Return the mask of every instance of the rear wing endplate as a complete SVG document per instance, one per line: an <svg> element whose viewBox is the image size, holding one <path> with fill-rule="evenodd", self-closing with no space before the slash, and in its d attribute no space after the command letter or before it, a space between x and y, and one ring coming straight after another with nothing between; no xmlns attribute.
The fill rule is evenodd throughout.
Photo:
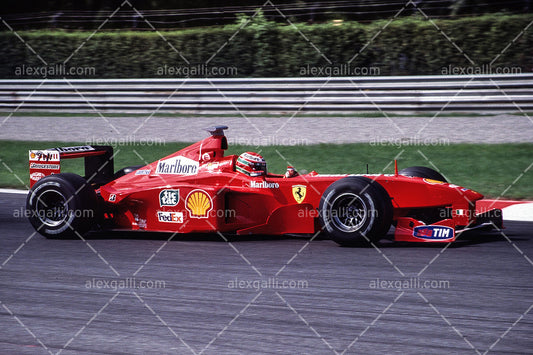
<svg viewBox="0 0 533 355"><path fill-rule="evenodd" d="M30 188L38 181L44 177L61 172L61 163L62 159L84 158L85 177L91 185L95 185L99 186L113 180L114 171L113 154L113 146L108 146L86 145L84 146L62 147L40 150L29 150L29 157Z"/></svg>

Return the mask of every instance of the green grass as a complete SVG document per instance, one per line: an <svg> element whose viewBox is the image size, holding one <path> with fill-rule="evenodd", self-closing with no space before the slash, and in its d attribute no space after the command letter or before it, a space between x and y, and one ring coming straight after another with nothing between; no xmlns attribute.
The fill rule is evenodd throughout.
<svg viewBox="0 0 533 355"><path fill-rule="evenodd" d="M441 146L379 146L368 144L326 144L303 146L265 146L260 148L240 145L230 147L227 154L239 154L244 151L259 151L267 160L269 171L276 173L283 173L288 165L293 165L298 171L315 170L321 173L366 173L366 167L368 163L370 173L393 173L394 169L393 159L398 156L399 169L415 165L435 167L453 183L471 188L490 197L499 197L525 199L533 199L533 143L528 144L456 144ZM76 142L42 142L0 141L0 187L24 188L28 181L28 150L81 144ZM129 145L115 147L115 171L125 166L142 164L156 160L188 145L188 143L171 143L157 146ZM83 173L82 159L65 160L62 170Z"/></svg>

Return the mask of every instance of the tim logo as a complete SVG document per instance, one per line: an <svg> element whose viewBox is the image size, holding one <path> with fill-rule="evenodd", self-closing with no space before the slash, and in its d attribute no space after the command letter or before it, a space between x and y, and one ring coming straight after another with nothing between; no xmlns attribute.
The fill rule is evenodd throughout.
<svg viewBox="0 0 533 355"><path fill-rule="evenodd" d="M413 236L417 238L428 240L449 241L454 240L454 229L450 227L429 225L430 226L419 226L414 228L413 232Z"/></svg>

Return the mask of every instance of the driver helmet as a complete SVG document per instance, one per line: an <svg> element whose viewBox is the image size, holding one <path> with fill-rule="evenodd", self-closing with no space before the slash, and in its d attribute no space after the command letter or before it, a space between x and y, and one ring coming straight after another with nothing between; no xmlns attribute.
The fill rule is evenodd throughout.
<svg viewBox="0 0 533 355"><path fill-rule="evenodd" d="M241 154L238 158L236 162L236 171L253 177L266 175L267 173L266 161L262 156L257 153L253 152L246 152Z"/></svg>

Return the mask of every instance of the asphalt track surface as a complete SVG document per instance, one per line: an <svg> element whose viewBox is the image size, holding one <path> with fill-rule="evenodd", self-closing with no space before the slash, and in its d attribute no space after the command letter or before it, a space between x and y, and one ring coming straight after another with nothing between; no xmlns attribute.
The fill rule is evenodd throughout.
<svg viewBox="0 0 533 355"><path fill-rule="evenodd" d="M85 240L48 240L35 233L26 219L20 216L25 196L0 193L0 354L183 354L262 353L313 354L344 353L451 354L501 353L516 354L532 353L533 346L533 223L509 222L504 232L476 233L446 248L439 246L400 245L387 242L369 248L343 248L328 240L303 238L230 238L218 236L174 237L170 242L167 234L103 234L90 236ZM160 287L135 288L118 282L133 277L151 286L161 279ZM431 281L435 288L419 288L416 276L420 282ZM260 279L268 283L259 288Z"/></svg>
<svg viewBox="0 0 533 355"><path fill-rule="evenodd" d="M97 117L76 117L14 116L4 119L0 133L0 139L43 141L49 140L86 142L90 144L116 144L180 142L195 142L206 137L205 127L222 124L229 126L227 136L230 144L265 145L302 145L324 143L362 143L389 144L434 145L454 143L511 143L530 142L533 135L533 119L527 115L505 115L452 117L429 113L426 117L406 116L397 117L385 115L378 117L304 117L288 114L284 117L219 117L215 115L200 117L181 117L141 116L106 117L105 113ZM27 127L39 127L38 131Z"/></svg>

